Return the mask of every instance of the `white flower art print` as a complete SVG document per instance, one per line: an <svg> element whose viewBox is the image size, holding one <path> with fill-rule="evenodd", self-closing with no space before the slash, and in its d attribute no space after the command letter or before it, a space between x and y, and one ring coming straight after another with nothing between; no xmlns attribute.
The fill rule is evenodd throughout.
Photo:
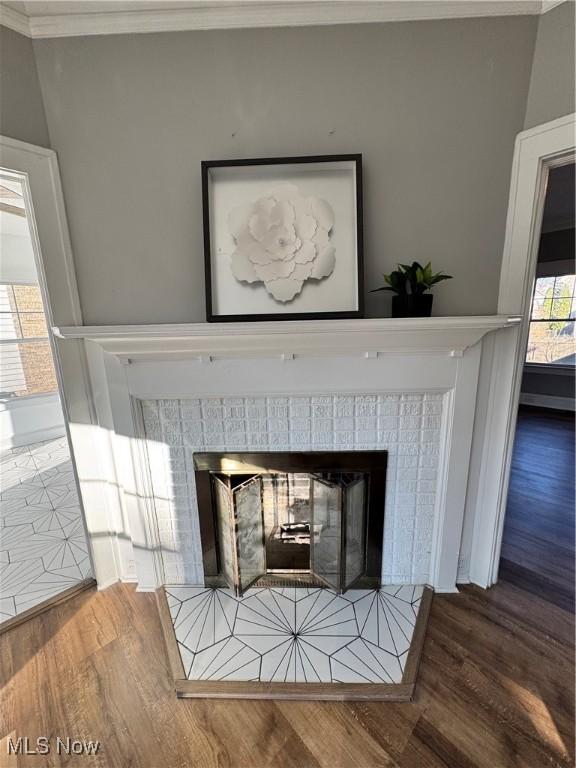
<svg viewBox="0 0 576 768"><path fill-rule="evenodd" d="M227 220L229 230L234 240L235 249L231 257L231 270L237 281L250 283L263 282L268 292L276 301L284 303L292 301L302 290L304 283L309 280L320 280L332 275L336 262L335 250L331 237L335 225L334 212L326 200L313 196L304 197L300 193L298 187L292 184L284 184L274 189L268 194L251 203L239 206L231 210Z"/></svg>

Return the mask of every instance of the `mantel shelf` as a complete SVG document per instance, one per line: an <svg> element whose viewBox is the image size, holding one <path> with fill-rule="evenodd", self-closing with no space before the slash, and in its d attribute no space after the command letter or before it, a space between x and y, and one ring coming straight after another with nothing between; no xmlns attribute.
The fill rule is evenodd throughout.
<svg viewBox="0 0 576 768"><path fill-rule="evenodd" d="M487 333L518 324L521 320L518 316L493 315L483 316L296 321L233 323L213 323L110 326L73 326L52 328L56 337L66 340L82 340L98 344L103 350L116 356L132 360L172 358L188 358L211 359L223 357L264 357L279 356L288 359L297 356L355 356L374 357L385 353L406 354L446 354L460 356Z"/></svg>

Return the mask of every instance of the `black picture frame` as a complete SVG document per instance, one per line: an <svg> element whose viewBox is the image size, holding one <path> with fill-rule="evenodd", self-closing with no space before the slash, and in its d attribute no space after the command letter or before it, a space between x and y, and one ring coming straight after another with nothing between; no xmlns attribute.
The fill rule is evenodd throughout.
<svg viewBox="0 0 576 768"><path fill-rule="evenodd" d="M342 319L362 318L364 314L364 302L363 279L364 271L362 157L361 153L318 155L201 161L201 166L204 252L205 271L206 319L209 322L281 321ZM356 310L305 312L282 312L250 314L215 314L213 303L212 242L210 227L211 212L210 207L210 171L215 168L238 167L333 163L350 162L354 164L355 177L356 257L357 283Z"/></svg>

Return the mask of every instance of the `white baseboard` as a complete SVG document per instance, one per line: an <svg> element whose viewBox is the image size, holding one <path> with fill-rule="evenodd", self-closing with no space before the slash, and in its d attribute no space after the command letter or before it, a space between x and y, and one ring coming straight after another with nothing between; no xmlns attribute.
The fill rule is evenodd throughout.
<svg viewBox="0 0 576 768"><path fill-rule="evenodd" d="M6 450L62 437L66 434L60 400L57 394L51 393L7 399L0 402L0 450Z"/></svg>
<svg viewBox="0 0 576 768"><path fill-rule="evenodd" d="M576 411L574 398L528 393L521 393L520 398L520 404L529 405L552 409L561 410Z"/></svg>
<svg viewBox="0 0 576 768"><path fill-rule="evenodd" d="M2 441L1 446L2 451L11 449L55 439L66 436L66 432L63 424L55 427L46 429L33 430L20 434L9 437L7 441Z"/></svg>
<svg viewBox="0 0 576 768"><path fill-rule="evenodd" d="M107 581L97 585L98 591L102 591L115 584L120 583L137 584L139 579L134 575L122 575L119 577L113 578ZM147 590L136 590L139 591L149 591Z"/></svg>
<svg viewBox="0 0 576 768"><path fill-rule="evenodd" d="M97 590L99 591L103 591L113 585L120 582L120 578L113 578L101 583L97 583Z"/></svg>

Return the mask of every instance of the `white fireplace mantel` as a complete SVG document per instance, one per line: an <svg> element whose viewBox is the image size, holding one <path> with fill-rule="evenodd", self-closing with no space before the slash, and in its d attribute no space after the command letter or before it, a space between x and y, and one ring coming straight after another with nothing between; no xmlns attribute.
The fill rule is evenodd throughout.
<svg viewBox="0 0 576 768"><path fill-rule="evenodd" d="M100 588L119 579L137 581L140 589L155 589L169 578L164 559L177 550L164 542L176 530L180 541L196 536L196 514L190 490L185 514L176 490L158 491L161 478L182 472L169 462L189 460L176 456L182 444L189 450L243 450L269 443L273 450L388 450L390 462L388 523L393 534L394 556L400 565L404 554L426 564L419 578L440 591L455 590L466 502L480 360L484 336L518 325L518 316L498 316L121 326L82 326L53 328L60 344L84 343L94 407L92 425L73 425L74 452L82 458L80 479L97 578ZM309 421L301 415L304 399L319 413L333 407L332 417ZM214 411L230 409L230 424L219 423ZM246 420L233 416L238 401L246 404ZM167 431L151 434L144 418ZM400 419L385 415L401 401ZM189 414L200 406L202 422ZM259 418L256 410L265 407L267 418ZM275 413L288 408L287 420ZM397 568L389 578L404 578Z"/></svg>
<svg viewBox="0 0 576 768"><path fill-rule="evenodd" d="M55 335L63 339L80 339L97 343L104 351L119 357L136 360L140 359L250 357L280 356L288 359L296 355L332 356L356 354L369 357L388 353L461 355L489 332L518 324L521 318L515 316L495 315L495 316L411 318L399 319L370 319L229 323L215 323L114 326L82 326L53 328Z"/></svg>

